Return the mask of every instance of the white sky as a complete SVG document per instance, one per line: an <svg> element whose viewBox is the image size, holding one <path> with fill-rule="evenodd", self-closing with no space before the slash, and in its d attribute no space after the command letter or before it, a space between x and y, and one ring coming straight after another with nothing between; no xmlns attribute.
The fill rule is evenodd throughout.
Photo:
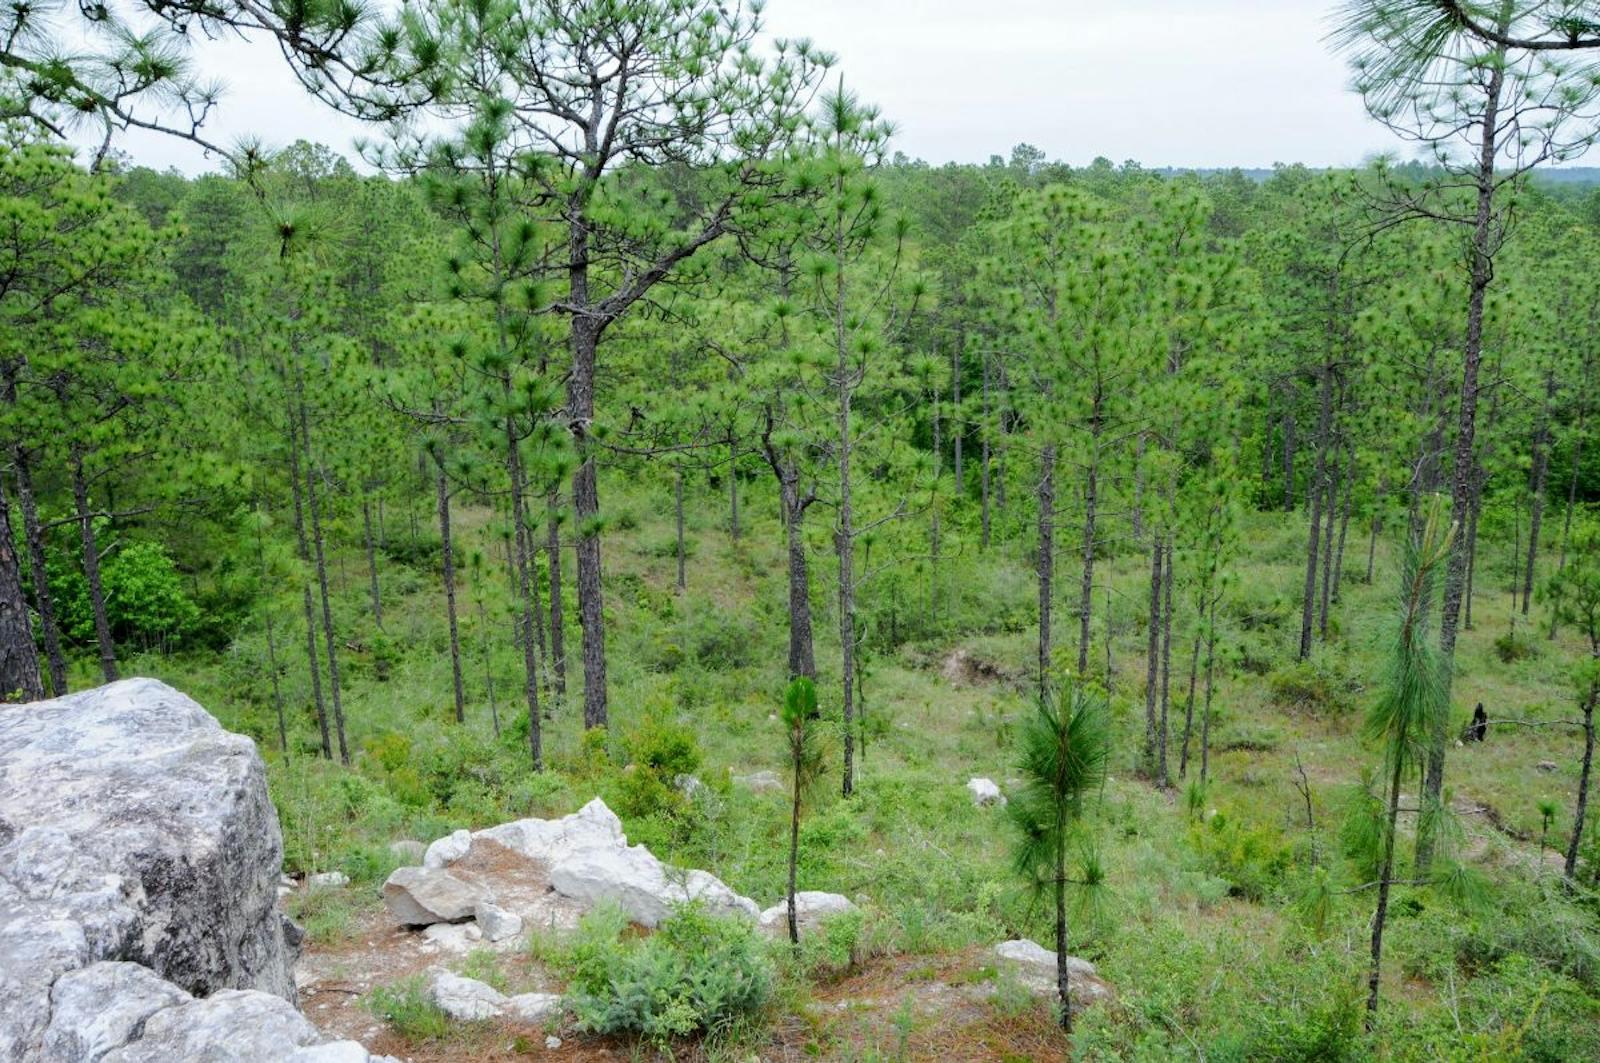
<svg viewBox="0 0 1600 1063"><path fill-rule="evenodd" d="M894 147L932 162L981 162L1026 140L1050 157L1081 166L1101 154L1118 163L1132 158L1148 166L1269 166L1277 161L1340 166L1401 145L1365 115L1340 58L1331 55L1325 40L1330 0L911 0L770 0L765 19L774 36L805 37L838 54L845 81L898 126ZM354 158L352 140L362 127L305 97L272 45L205 41L197 56L201 71L221 78L228 89L207 134L225 144L252 133L274 147L302 138L319 140ZM117 143L140 164L198 172L214 165L192 144L148 134L128 134Z"/></svg>

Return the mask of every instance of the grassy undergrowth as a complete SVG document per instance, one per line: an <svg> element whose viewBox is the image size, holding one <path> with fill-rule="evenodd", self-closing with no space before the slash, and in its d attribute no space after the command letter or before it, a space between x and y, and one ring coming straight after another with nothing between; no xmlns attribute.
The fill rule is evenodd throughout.
<svg viewBox="0 0 1600 1063"><path fill-rule="evenodd" d="M1074 1045L1087 1059L1600 1059L1600 936L1593 902L1569 897L1538 853L1542 800L1558 805L1554 837L1563 838L1575 795L1579 744L1559 727L1497 728L1486 743L1451 749L1446 780L1464 814L1463 851L1493 885L1469 910L1422 891L1403 892L1393 916L1381 1031L1363 1036L1360 1017L1370 898L1338 895L1320 920L1307 921L1299 903L1309 880L1338 859L1342 808L1376 753L1362 742L1358 720L1375 684L1391 610L1392 554L1381 541L1372 585L1354 544L1327 640L1305 664L1293 663L1304 530L1296 516L1252 516L1239 581L1224 603L1209 787L1160 793L1134 773L1143 713L1145 559L1128 552L1105 559L1111 614L1096 616L1095 674L1111 688L1115 743L1111 775L1092 812L1108 886L1075 918L1073 950L1096 962L1118 999L1083 1015ZM606 492L616 532L606 539L612 727L584 737L572 691L544 726L549 772L529 772L509 624L497 573L462 592L468 724L453 723L443 606L426 541L383 559L384 630L372 625L361 554L347 543L336 567L336 624L347 645L345 707L355 763L347 770L318 760L304 677L291 659L282 683L291 714L291 755L278 754L262 630L245 631L226 655L140 658L126 670L169 680L264 747L291 871L342 869L356 882L355 900L312 894L296 909L315 943L339 940L396 862L388 843L528 815L564 814L598 793L622 816L630 838L681 864L706 868L766 906L783 895L787 801L733 788L730 774L784 767L776 710L784 682L784 577L777 519L751 491L741 539L732 542L709 494L690 507L689 591L675 594L670 499L648 497L617 481ZM984 554L969 547L934 574L921 562L890 570L867 595L876 607L865 688L859 786L853 799L825 796L801 829L800 886L849 894L867 913L848 956L806 969L805 980L828 980L866 956L946 955L1022 935L1049 942L1049 915L1016 889L1002 815L972 806L963 785L972 774L1008 780L1035 642L1027 536L1019 531ZM1472 628L1460 640L1454 701L1458 727L1481 700L1492 716L1548 721L1570 714L1568 674L1577 644L1519 623L1511 640L1510 551L1484 545ZM826 546L815 528L819 689L826 704L838 704ZM1193 622L1181 604L1172 655L1174 726L1181 729ZM428 1038L435 1031L402 986L385 1005ZM945 679L941 665L957 647L985 665L974 681ZM687 766L708 784L692 798L665 782ZM1057 639L1069 661L1077 624L1063 606ZM457 536L469 549L488 550L469 511ZM492 678L501 733L495 735L486 686Z"/></svg>

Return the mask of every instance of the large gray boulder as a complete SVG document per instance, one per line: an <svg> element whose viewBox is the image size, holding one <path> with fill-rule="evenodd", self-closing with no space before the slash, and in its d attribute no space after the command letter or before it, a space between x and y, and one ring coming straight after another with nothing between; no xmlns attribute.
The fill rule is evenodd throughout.
<svg viewBox="0 0 1600 1063"><path fill-rule="evenodd" d="M0 1063L93 1060L277 1060L324 1039L295 1011L293 972L300 934L278 911L276 889L281 866L281 834L266 786L264 765L251 740L227 732L194 701L156 680L132 679L50 701L0 708Z"/></svg>
<svg viewBox="0 0 1600 1063"><path fill-rule="evenodd" d="M549 883L559 893L589 907L606 901L617 904L630 920L650 929L660 925L676 907L695 900L717 915L737 915L755 921L761 912L755 902L738 894L716 877L700 869L684 870L665 865L643 845L628 847L591 847L570 854L552 869Z"/></svg>

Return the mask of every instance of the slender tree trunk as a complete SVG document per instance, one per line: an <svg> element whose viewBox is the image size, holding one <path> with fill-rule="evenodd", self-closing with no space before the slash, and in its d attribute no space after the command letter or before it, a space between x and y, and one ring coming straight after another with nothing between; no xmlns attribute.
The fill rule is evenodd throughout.
<svg viewBox="0 0 1600 1063"><path fill-rule="evenodd" d="M738 452L736 440L730 435L729 444L729 493L730 515L730 538L734 543L739 540L741 532L739 506L738 477Z"/></svg>
<svg viewBox="0 0 1600 1063"><path fill-rule="evenodd" d="M43 700L45 693L26 602L22 589L18 560L15 550L9 503L5 496L4 480L0 477L0 699L30 702Z"/></svg>
<svg viewBox="0 0 1600 1063"><path fill-rule="evenodd" d="M1319 602L1318 637L1325 643L1328 638L1328 626L1332 588L1333 561L1339 481L1336 461L1330 471L1326 492L1324 529L1321 556L1321 590Z"/></svg>
<svg viewBox="0 0 1600 1063"><path fill-rule="evenodd" d="M507 452L507 472L510 485L513 527L515 532L511 546L514 551L514 566L521 609L519 644L523 654L524 672L524 693L529 713L529 751L534 771L542 771L542 725L539 696L538 659L532 632L539 622L532 592L532 560L527 542L522 494L524 482L519 442L514 421L508 416L504 423ZM502 378L502 391L510 408L511 382L508 375Z"/></svg>
<svg viewBox="0 0 1600 1063"><path fill-rule="evenodd" d="M1341 604L1342 571L1352 506L1352 499L1355 476L1355 459L1353 450L1348 457L1346 472L1344 479L1343 499L1336 545L1333 554L1332 591L1332 603Z"/></svg>
<svg viewBox="0 0 1600 1063"><path fill-rule="evenodd" d="M851 459L853 455L852 420L853 374L849 363L846 324L846 269L843 232L835 231L836 250L833 317L836 365L836 376L839 496L838 519L835 538L839 570L839 619L842 662L843 732L843 753L842 792L846 798L854 792L855 671L856 661L854 549L856 536L852 503Z"/></svg>
<svg viewBox="0 0 1600 1063"><path fill-rule="evenodd" d="M608 717L604 614L597 464L588 436L595 409L595 368L601 321L590 314L571 315L572 367L568 377L567 413L580 460L573 477L573 503L577 534L576 549L577 588L584 672L584 727L606 726ZM589 231L578 207L571 226L568 269L570 298L573 306L589 306Z"/></svg>
<svg viewBox="0 0 1600 1063"><path fill-rule="evenodd" d="M311 583L308 574L303 582L303 609L306 627L308 669L324 759L332 760L331 734L321 681L321 671L316 643L317 630ZM311 554L306 527L303 498L304 482L301 472L299 432L299 420L292 405L287 412L289 433L288 448L298 558L308 571L311 565Z"/></svg>
<svg viewBox="0 0 1600 1063"><path fill-rule="evenodd" d="M786 900L788 933L792 945L798 948L800 942L799 938L796 899L799 830L802 810L800 781L802 765L797 753L793 767L794 775Z"/></svg>
<svg viewBox="0 0 1600 1063"><path fill-rule="evenodd" d="M1066 839L1065 814L1058 800L1055 841L1055 870L1054 891L1055 913L1055 943L1057 974L1057 987L1061 1010L1061 1024L1064 1031L1070 1035L1072 1028L1072 1014L1068 957L1068 936L1065 891L1066 881L1065 852Z"/></svg>
<svg viewBox="0 0 1600 1063"><path fill-rule="evenodd" d="M99 564L99 551L91 512L81 450L74 448L72 455L73 490L84 560L84 568L91 604L102 672L106 683L115 682L119 677L115 645L110 628Z"/></svg>
<svg viewBox="0 0 1600 1063"><path fill-rule="evenodd" d="M1504 82L1504 65L1498 62L1491 69L1485 107L1480 124L1482 135L1477 184L1477 209L1473 235L1470 285L1454 458L1452 494L1452 521L1458 529L1466 524L1472 504L1476 421L1485 301L1492 280L1493 202L1497 184L1495 175L1498 141L1500 95ZM1453 679L1453 662L1465 582L1467 553L1458 534L1451 548L1445 582L1439 643L1447 691ZM1449 740L1449 713L1440 713L1431 742L1424 782L1424 801L1437 802L1442 795L1445 755ZM1426 831L1417 836L1416 862L1419 874L1426 875L1431 867L1433 840Z"/></svg>
<svg viewBox="0 0 1600 1063"><path fill-rule="evenodd" d="M1525 617L1529 614L1545 499L1546 481L1548 466L1548 427L1550 406L1555 392L1554 372L1547 371L1545 398L1534 439L1531 476L1530 523L1528 548L1524 573L1521 611Z"/></svg>
<svg viewBox="0 0 1600 1063"><path fill-rule="evenodd" d="M280 689L274 620L269 602L264 610L265 630L268 653L268 670L280 741L280 750L287 759L289 753L285 708ZM256 529L257 561L263 577L267 576L263 533L259 522ZM256 504L259 511L261 507L259 495Z"/></svg>
<svg viewBox="0 0 1600 1063"><path fill-rule="evenodd" d="M1152 541L1149 614L1147 637L1147 679L1145 695L1145 734L1143 754L1145 769L1148 775L1155 778L1156 758L1156 717L1159 675L1161 620L1161 594L1163 586L1163 569L1164 551L1162 539L1157 535Z"/></svg>
<svg viewBox="0 0 1600 1063"><path fill-rule="evenodd" d="M1404 758L1396 756L1388 793L1387 828L1384 840L1384 854L1377 886L1378 896L1372 927L1369 976L1365 1026L1369 1033L1375 1023L1379 1004L1382 948L1393 869L1398 811Z"/></svg>
<svg viewBox="0 0 1600 1063"><path fill-rule="evenodd" d="M1097 522L1099 446L1102 424L1103 398L1102 389L1097 381L1094 395L1090 426L1091 443L1088 465L1085 472L1084 495L1085 510L1082 549L1082 565L1079 600L1078 676L1087 676L1090 638Z"/></svg>
<svg viewBox="0 0 1600 1063"><path fill-rule="evenodd" d="M443 579L446 599L453 687L455 718L458 724L464 723L464 691L456 598L455 568L451 532L450 491L442 460L436 455L439 466L436 479L437 512L440 530Z"/></svg>
<svg viewBox="0 0 1600 1063"><path fill-rule="evenodd" d="M1574 511L1576 507L1578 490L1582 465L1583 437L1587 411L1587 402L1580 402L1577 424L1572 446L1571 469L1563 527L1558 554L1558 572L1564 570Z"/></svg>
<svg viewBox="0 0 1600 1063"><path fill-rule="evenodd" d="M362 510L364 529L364 543L369 575L370 594L375 625L381 632L383 627L382 608L379 577L376 556L370 500L364 496L362 502Z"/></svg>
<svg viewBox="0 0 1600 1063"><path fill-rule="evenodd" d="M1036 563L1038 580L1038 689L1041 700L1047 695L1051 653L1052 605L1053 601L1055 480L1056 448L1053 443L1046 443L1041 452L1041 469L1038 490L1038 554Z"/></svg>
<svg viewBox="0 0 1600 1063"><path fill-rule="evenodd" d="M1162 634L1160 712L1158 743L1158 784L1164 789L1170 787L1170 776L1168 767L1169 721L1172 631L1173 610L1172 603L1175 565L1173 551L1173 532L1168 530L1165 537L1165 570L1163 576L1163 603L1161 617Z"/></svg>
<svg viewBox="0 0 1600 1063"><path fill-rule="evenodd" d="M486 697L490 711L494 735L498 738L501 732L498 716L488 619L481 593L477 598L477 607L481 631L480 650L484 671Z"/></svg>
<svg viewBox="0 0 1600 1063"><path fill-rule="evenodd" d="M981 509L981 547L986 551L991 544L991 518L990 507L991 477L990 412L990 376L989 357L986 350L983 357L982 386L981 452L980 475Z"/></svg>
<svg viewBox="0 0 1600 1063"><path fill-rule="evenodd" d="M965 431L965 419L962 414L961 407L962 398L961 392L962 343L959 337L952 354L952 389L950 418L953 453L954 490L957 497L964 496L963 446Z"/></svg>
<svg viewBox="0 0 1600 1063"><path fill-rule="evenodd" d="M1202 632L1196 631L1193 641L1191 664L1188 680L1183 737L1180 755L1179 778L1186 778L1194 719L1200 655L1202 643Z"/></svg>
<svg viewBox="0 0 1600 1063"><path fill-rule="evenodd" d="M43 532L40 525L32 482L31 469L26 452L21 446L13 446L13 455L17 473L17 492L24 525L24 534L28 549L33 588L48 665L53 696L60 697L68 693L67 667L48 578Z"/></svg>
<svg viewBox="0 0 1600 1063"><path fill-rule="evenodd" d="M1305 661L1311 653L1316 597L1319 552L1323 503L1328 487L1327 461L1333 404L1333 367L1325 362L1320 371L1317 441L1312 479L1308 487L1310 510L1306 570L1303 590L1302 613L1298 658Z"/></svg>
<svg viewBox="0 0 1600 1063"><path fill-rule="evenodd" d="M1219 596L1213 596L1208 613L1204 703L1202 720L1200 781L1203 786L1208 781L1209 757L1209 735L1211 722L1214 685L1215 646L1216 642L1216 609Z"/></svg>
<svg viewBox="0 0 1600 1063"><path fill-rule="evenodd" d="M814 679L816 674L814 657L808 564L803 535L803 523L806 509L798 496L797 487L791 479L782 483L782 500L789 518L786 523L788 587L789 645L789 670L791 679L802 676Z"/></svg>
<svg viewBox="0 0 1600 1063"><path fill-rule="evenodd" d="M1584 750L1574 813L1574 823L1564 862L1564 876L1570 884L1576 882L1576 870L1585 824L1595 743L1595 724L1594 717L1597 704L1600 700L1600 684L1591 684L1583 709Z"/></svg>
<svg viewBox="0 0 1600 1063"><path fill-rule="evenodd" d="M302 407L302 438L308 444L305 458L306 474L306 499L310 515L316 574L320 593L324 639L329 671L329 686L334 732L341 764L349 765L349 758L342 707L342 698L336 639L331 612L331 599L327 574L326 556L316 484L319 475L309 448L309 430Z"/></svg>
<svg viewBox="0 0 1600 1063"><path fill-rule="evenodd" d="M555 695L558 705L564 701L566 693L566 667L562 568L561 553L559 500L556 488L552 487L547 498L546 523L546 546L549 588L550 634L550 653Z"/></svg>
<svg viewBox="0 0 1600 1063"><path fill-rule="evenodd" d="M1283 460L1284 478L1284 510L1292 513L1295 507L1294 496L1294 470L1296 451L1295 429L1296 425L1292 407L1286 409L1284 420Z"/></svg>
<svg viewBox="0 0 1600 1063"><path fill-rule="evenodd" d="M675 470L674 483L675 526L676 532L676 589L682 594L686 589L685 526L683 496L683 475L681 468Z"/></svg>

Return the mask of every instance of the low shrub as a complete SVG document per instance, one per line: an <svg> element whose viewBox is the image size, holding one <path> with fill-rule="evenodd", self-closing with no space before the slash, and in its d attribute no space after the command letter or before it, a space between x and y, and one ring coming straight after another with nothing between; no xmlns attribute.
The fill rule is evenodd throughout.
<svg viewBox="0 0 1600 1063"><path fill-rule="evenodd" d="M555 968L568 982L567 1003L582 1030L604 1034L635 1034L662 1048L674 1039L702 1033L714 1033L754 1014L766 1004L774 989L775 971L753 926L742 920L715 917L693 903L672 914L653 934L642 938L627 934L627 920L615 906L601 906L584 917L574 938L551 956Z"/></svg>
<svg viewBox="0 0 1600 1063"><path fill-rule="evenodd" d="M432 1042L444 1039L451 1032L451 1022L445 1014L427 995L421 976L414 976L394 985L375 987L366 999L366 1006L373 1015L388 1024L396 1033L410 1042Z"/></svg>
<svg viewBox="0 0 1600 1063"><path fill-rule="evenodd" d="M1361 689L1361 685L1347 673L1342 665L1329 654L1319 651L1307 659L1287 665L1273 672L1269 679L1273 700L1281 706L1321 715L1344 715L1354 707L1355 696Z"/></svg>

